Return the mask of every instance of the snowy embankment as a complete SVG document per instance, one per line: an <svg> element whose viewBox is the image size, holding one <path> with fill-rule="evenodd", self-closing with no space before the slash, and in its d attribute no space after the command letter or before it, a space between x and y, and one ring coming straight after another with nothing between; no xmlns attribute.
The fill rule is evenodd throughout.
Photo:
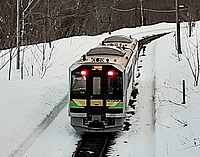
<svg viewBox="0 0 200 157"><path fill-rule="evenodd" d="M80 37L75 37L67 39L63 39L53 42L50 49L49 44L42 44L25 47L25 58L24 62L25 67L24 78L22 81L20 78L20 70L15 70L15 57L12 62L12 66L11 81L8 81L8 75L9 63L1 70L0 81L1 96L0 109L0 123L1 127L0 132L0 156L5 157L11 155L15 156L16 155L20 156L32 143L43 130L48 126L52 119L48 120L48 116L55 117L63 107L68 104L64 104L60 101L67 101L68 85L68 68L74 60L80 57L81 54L89 50L93 45L97 45L99 41L95 40L91 37ZM43 64L41 60L42 56L41 50L45 50L45 55L47 59L52 51L52 60L46 59L47 70L44 77L41 79L42 75L41 66ZM1 58L1 66L5 64L8 59L9 55ZM2 55L8 51L2 51Z"/></svg>
<svg viewBox="0 0 200 157"><path fill-rule="evenodd" d="M185 29L182 30L182 52L183 54L178 57L177 52L174 45L175 41L173 34L169 35L167 38L163 38L156 43L156 60L155 67L156 75L155 80L156 84L156 125L155 129L156 147L156 156L160 156L161 153L163 157L167 156L174 157L180 156L183 157L187 157L189 156L196 157L200 155L200 124L199 126L200 120L200 90L199 86L194 87L194 79L188 61L186 58L187 56L190 60L194 70L194 66L198 65L197 60L194 65L194 61L196 58L197 50L195 46L200 45L199 34L199 22L194 30L192 37L187 37L188 31ZM184 79L186 83L186 103L182 105L183 99L182 95L183 91L182 83ZM161 44L165 42L165 45Z"/></svg>

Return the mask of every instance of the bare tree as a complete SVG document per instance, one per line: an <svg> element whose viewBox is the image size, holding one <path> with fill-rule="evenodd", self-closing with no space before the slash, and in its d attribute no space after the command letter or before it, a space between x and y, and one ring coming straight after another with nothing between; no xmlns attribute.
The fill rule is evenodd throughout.
<svg viewBox="0 0 200 157"><path fill-rule="evenodd" d="M42 78L44 77L47 71L51 66L53 63L53 57L52 57L54 53L54 48L55 50L56 43L49 45L51 44L44 43L42 44L37 44L33 46L32 45L31 52L32 54L28 60L27 65L27 73L31 73L32 77L34 74L35 69L36 71L37 72L39 77ZM30 72L28 71L31 70Z"/></svg>
<svg viewBox="0 0 200 157"><path fill-rule="evenodd" d="M193 77L194 81L194 86L198 86L199 82L200 70L200 46L199 48L200 42L200 38L197 32L196 31L195 40L193 43L189 38L188 41L190 41L186 43L186 51L184 53L184 57L185 57L187 61Z"/></svg>

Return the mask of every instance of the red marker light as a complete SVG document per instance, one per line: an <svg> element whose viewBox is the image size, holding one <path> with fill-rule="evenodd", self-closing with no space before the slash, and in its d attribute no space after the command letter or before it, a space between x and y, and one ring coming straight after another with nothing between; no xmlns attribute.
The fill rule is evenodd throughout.
<svg viewBox="0 0 200 157"><path fill-rule="evenodd" d="M81 73L82 76L86 76L87 75L87 71L86 70L82 70Z"/></svg>
<svg viewBox="0 0 200 157"><path fill-rule="evenodd" d="M108 76L114 76L114 71L108 71L107 75L108 73Z"/></svg>

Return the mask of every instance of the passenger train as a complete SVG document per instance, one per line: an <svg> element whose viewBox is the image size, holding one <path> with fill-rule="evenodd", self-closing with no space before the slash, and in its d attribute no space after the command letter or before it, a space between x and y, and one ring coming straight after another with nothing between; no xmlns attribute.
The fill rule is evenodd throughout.
<svg viewBox="0 0 200 157"><path fill-rule="evenodd" d="M71 118L71 124L74 129L79 132L113 132L120 131L122 128L132 90L134 87L134 82L136 73L138 56L138 41L130 37L119 35L114 35L116 36L111 36L103 40L101 44L92 49L71 65L69 69L70 95L69 111L69 115Z"/></svg>

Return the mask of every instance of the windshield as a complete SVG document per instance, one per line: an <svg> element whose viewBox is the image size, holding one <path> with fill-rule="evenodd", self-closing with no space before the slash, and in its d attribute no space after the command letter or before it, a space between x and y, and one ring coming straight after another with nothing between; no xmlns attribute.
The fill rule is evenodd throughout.
<svg viewBox="0 0 200 157"><path fill-rule="evenodd" d="M118 76L116 76L114 77L108 78L108 80L107 85L109 94L114 94L114 92L117 92L118 90L118 92L122 90L122 78Z"/></svg>
<svg viewBox="0 0 200 157"><path fill-rule="evenodd" d="M86 77L84 76L78 76L72 75L72 81L71 88L72 92L80 93L81 94L85 94L86 90Z"/></svg>

